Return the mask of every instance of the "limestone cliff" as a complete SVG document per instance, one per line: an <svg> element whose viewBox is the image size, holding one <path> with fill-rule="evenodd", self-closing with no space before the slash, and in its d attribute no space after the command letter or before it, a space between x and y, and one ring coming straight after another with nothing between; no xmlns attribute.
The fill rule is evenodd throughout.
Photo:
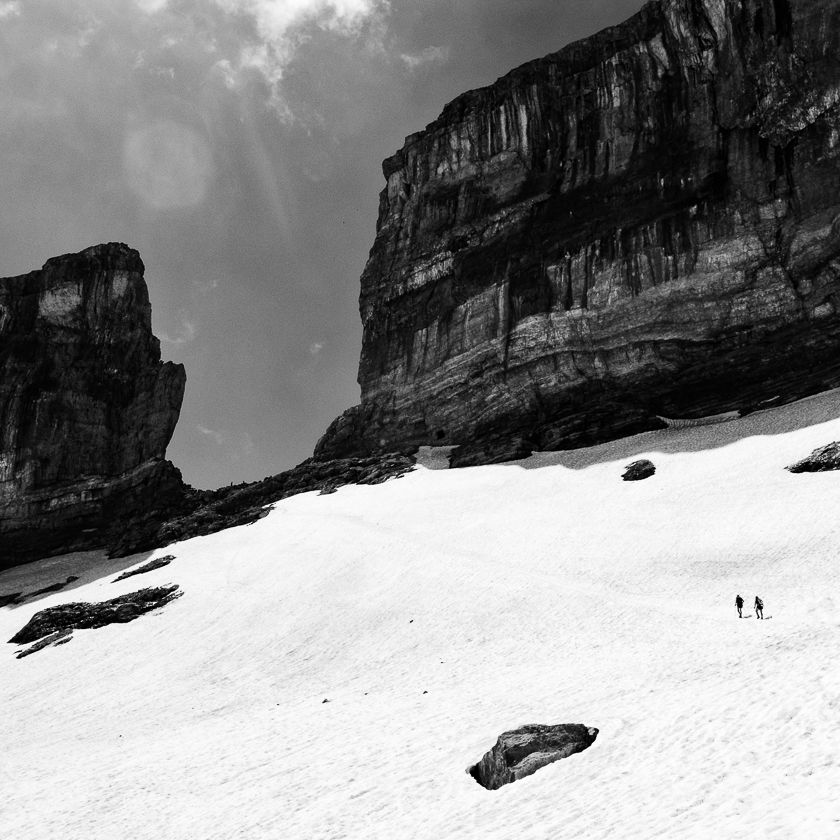
<svg viewBox="0 0 840 840"><path fill-rule="evenodd" d="M376 237L361 283L360 307L364 331L359 373L362 402L333 423L315 452L321 458L432 443L457 445L455 464L504 459L528 451L581 445L662 425L657 415L688 418L752 407L840 385L840 7L836 0L655 0L626 22L513 71L488 87L462 95L383 164L387 185L381 195Z"/></svg>
<svg viewBox="0 0 840 840"><path fill-rule="evenodd" d="M179 472L163 457L178 418L185 385L184 366L161 362L159 342L151 333L151 311L140 255L125 245L111 243L49 260L40 271L0 280L0 567L55 552L104 545L106 531L118 533L121 518L160 508L180 498L184 491Z"/></svg>

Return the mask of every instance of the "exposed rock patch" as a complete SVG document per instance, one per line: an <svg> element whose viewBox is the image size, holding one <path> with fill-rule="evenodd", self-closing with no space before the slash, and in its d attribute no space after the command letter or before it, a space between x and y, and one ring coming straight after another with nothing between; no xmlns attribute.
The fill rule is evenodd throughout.
<svg viewBox="0 0 840 840"><path fill-rule="evenodd" d="M69 642L72 637L72 628L69 627L62 630L53 632L37 641L25 649L17 653L16 658L20 659L28 656L51 645L60 645Z"/></svg>
<svg viewBox="0 0 840 840"><path fill-rule="evenodd" d="M361 402L333 422L315 450L322 460L420 446L454 446L452 466L521 458L531 450L566 450L666 426L668 417L685 426L785 402L840 385L840 197L840 61L840 5L830 0L661 1L649 3L628 21L518 68L488 87L464 93L384 163L376 237L360 282L363 343L359 366Z"/></svg>
<svg viewBox="0 0 840 840"><path fill-rule="evenodd" d="M114 579L115 583L133 576L150 572L168 565L175 559L175 555L167 555L162 557L156 558L134 569L124 572Z"/></svg>
<svg viewBox="0 0 840 840"><path fill-rule="evenodd" d="M823 447L815 449L809 456L785 468L789 471L795 473L840 470L840 442L833 442Z"/></svg>
<svg viewBox="0 0 840 840"><path fill-rule="evenodd" d="M10 639L10 643L21 644L30 643L57 632L75 629L99 628L112 623L127 623L146 613L163 606L181 595L178 585L172 584L167 586L147 588L106 601L93 603L77 602L59 605L37 612L23 628Z"/></svg>
<svg viewBox="0 0 840 840"><path fill-rule="evenodd" d="M566 724L552 725L532 724L502 733L494 746L478 763L467 769L471 776L485 788L492 790L532 774L542 767L588 748L596 740L598 729L580 724Z"/></svg>
<svg viewBox="0 0 840 840"><path fill-rule="evenodd" d="M641 459L631 463L626 467L621 479L625 481L634 481L643 480L654 475L656 471L656 466L649 460Z"/></svg>

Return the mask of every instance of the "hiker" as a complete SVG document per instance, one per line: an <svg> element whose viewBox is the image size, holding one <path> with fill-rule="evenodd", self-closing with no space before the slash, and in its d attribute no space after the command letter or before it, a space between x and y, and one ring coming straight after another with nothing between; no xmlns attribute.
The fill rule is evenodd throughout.
<svg viewBox="0 0 840 840"><path fill-rule="evenodd" d="M744 602L743 598L738 594L736 596L735 603L738 613L739 618L742 618L742 609Z"/></svg>
<svg viewBox="0 0 840 840"><path fill-rule="evenodd" d="M763 602L757 595L755 598L755 607L756 617L763 620Z"/></svg>

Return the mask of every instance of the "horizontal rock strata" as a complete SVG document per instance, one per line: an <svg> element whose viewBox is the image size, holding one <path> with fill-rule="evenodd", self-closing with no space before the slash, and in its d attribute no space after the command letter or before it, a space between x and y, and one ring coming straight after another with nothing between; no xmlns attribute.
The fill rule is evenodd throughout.
<svg viewBox="0 0 840 840"><path fill-rule="evenodd" d="M696 418L753 408L770 397L782 402L840 384L840 4L826 0L658 0L622 24L515 70L491 86L462 95L383 164L387 185L381 195L376 238L361 280L360 308L364 331L359 373L362 402L335 421L317 447L316 457L326 458L431 444L455 445L454 465L518 458L532 450L583 445L666 425L659 417Z"/></svg>
<svg viewBox="0 0 840 840"><path fill-rule="evenodd" d="M163 457L180 412L185 382L184 366L161 360L159 343L151 331L151 313L142 260L135 250L114 242L49 260L40 271L0 280L0 567L53 553L100 546L107 540L103 533L133 510L155 510L184 495L180 473Z"/></svg>

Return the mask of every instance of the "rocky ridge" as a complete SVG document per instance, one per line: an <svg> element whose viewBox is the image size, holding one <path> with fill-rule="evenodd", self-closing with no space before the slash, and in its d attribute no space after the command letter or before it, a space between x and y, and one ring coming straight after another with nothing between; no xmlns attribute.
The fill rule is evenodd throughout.
<svg viewBox="0 0 840 840"><path fill-rule="evenodd" d="M359 372L361 403L334 421L316 448L317 458L347 457L426 444L454 445L453 466L526 456L531 450L569 448L664 426L661 417L687 419L753 409L769 398L781 403L840 384L840 4L827 0L654 0L626 22L516 69L489 87L463 94L385 163L376 238L361 280L360 309L364 330Z"/></svg>

